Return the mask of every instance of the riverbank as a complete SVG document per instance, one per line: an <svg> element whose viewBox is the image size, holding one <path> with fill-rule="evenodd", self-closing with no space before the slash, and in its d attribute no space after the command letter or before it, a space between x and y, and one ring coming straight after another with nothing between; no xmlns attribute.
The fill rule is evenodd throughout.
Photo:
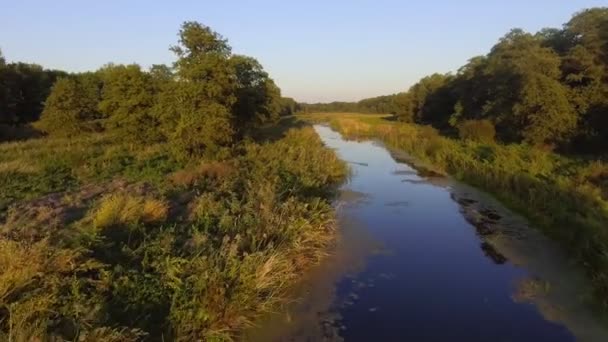
<svg viewBox="0 0 608 342"><path fill-rule="evenodd" d="M527 217L546 234L559 242L586 272L593 285L595 305L605 312L608 304L608 211L607 190L603 181L607 168L603 163L569 159L549 152L518 145L483 144L452 139L440 136L432 127L395 122L388 116L352 114L310 114L302 117L315 122L329 122L331 126L350 138L378 138L390 148L406 151L435 172L451 175L460 180L490 192L504 203Z"/></svg>
<svg viewBox="0 0 608 342"><path fill-rule="evenodd" d="M367 139L350 140L325 126L316 124L315 128L327 146L335 150L340 157L351 165L351 176L341 187L342 195L335 205L338 209L340 242L335 253L322 263L314 276L306 281L304 287L296 290L300 300L282 312L256 323L257 327L248 335L250 341L368 341L373 339L388 340L442 340L485 341L495 339L525 341L600 341L608 338L608 331L600 319L581 299L591 291L580 269L569 263L565 255L555 243L530 227L525 219L506 208L488 194L455 180L401 161L401 156L389 150L380 142Z"/></svg>
<svg viewBox="0 0 608 342"><path fill-rule="evenodd" d="M261 313L273 310L289 299L286 290L325 255L335 239L335 216L330 202L346 174L346 165L325 147L311 127L285 125L260 134L260 139L240 143L220 156L185 161L173 158L171 148L165 144L145 146L122 143L103 133L70 139L46 138L0 145L0 208L0 339L15 340L49 339L125 341L152 340L232 340Z"/></svg>

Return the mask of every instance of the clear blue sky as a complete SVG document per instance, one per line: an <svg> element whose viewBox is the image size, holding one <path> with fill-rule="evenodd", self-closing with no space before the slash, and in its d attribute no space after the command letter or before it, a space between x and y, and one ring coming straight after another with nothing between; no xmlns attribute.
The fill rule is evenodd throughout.
<svg viewBox="0 0 608 342"><path fill-rule="evenodd" d="M534 32L543 27L558 27L580 9L608 4L607 0L510 0L358 1L354 0L250 1L175 1L105 0L99 1L33 0L0 0L0 48L9 61L36 62L46 67L75 71L93 70L108 62L123 63L136 62L146 67L156 63L172 63L173 57L167 48L176 42L179 25L186 20L195 20L204 23L228 38L234 52L253 56L262 63L286 95L301 101L353 100L405 90L422 76L435 72L454 71L472 56L486 53L495 42L511 28L518 27Z"/></svg>

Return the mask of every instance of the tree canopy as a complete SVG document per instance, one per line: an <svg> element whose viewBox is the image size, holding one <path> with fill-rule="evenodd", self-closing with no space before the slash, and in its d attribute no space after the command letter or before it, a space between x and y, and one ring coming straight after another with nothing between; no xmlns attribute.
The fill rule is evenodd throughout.
<svg viewBox="0 0 608 342"><path fill-rule="evenodd" d="M486 55L474 57L454 75L434 74L423 78L403 93L366 99L356 102L337 102L325 104L303 104L304 109L310 111L338 111L395 114L399 120L431 125L450 134L456 134L461 123L477 120L486 120L483 126L495 125L497 137L504 142L523 142L539 146L546 146L581 152L600 152L608 149L608 8L592 8L577 13L561 28L545 28L534 34L518 29L513 29L501 38ZM468 124L467 127L483 127Z"/></svg>
<svg viewBox="0 0 608 342"><path fill-rule="evenodd" d="M37 125L50 134L71 135L88 132L93 128L115 134L116 138L141 143L157 141L167 141L173 146L176 154L185 157L218 150L230 145L256 126L274 122L282 115L291 115L299 108L295 100L281 97L281 91L258 61L251 57L232 54L230 45L220 34L197 22L185 22L180 29L178 43L170 48L177 58L172 66L154 65L148 70L143 70L138 64L124 65L109 64L94 72L68 75L49 90L51 94L46 101L41 122ZM3 82L11 81L11 77L2 77ZM12 103L3 101L4 106Z"/></svg>

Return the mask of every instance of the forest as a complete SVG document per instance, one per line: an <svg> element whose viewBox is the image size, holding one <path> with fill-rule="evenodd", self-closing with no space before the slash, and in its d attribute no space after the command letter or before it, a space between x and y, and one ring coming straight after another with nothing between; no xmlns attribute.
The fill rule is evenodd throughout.
<svg viewBox="0 0 608 342"><path fill-rule="evenodd" d="M434 74L424 77L406 91L397 94L364 99L356 103L336 102L324 104L302 104L307 112L337 112L390 113L396 115L400 121L431 125L447 134L456 135L461 131L466 135L472 130L484 136L493 135L500 141L506 143L525 143L531 145L574 154L601 154L608 149L608 8L593 8L576 13L562 28L545 28L533 34L515 28L499 39L487 55L473 57L454 74Z"/></svg>

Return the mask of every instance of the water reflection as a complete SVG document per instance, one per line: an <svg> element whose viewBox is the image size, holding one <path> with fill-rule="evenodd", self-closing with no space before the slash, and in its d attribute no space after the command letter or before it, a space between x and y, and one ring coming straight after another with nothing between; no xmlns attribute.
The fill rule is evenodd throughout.
<svg viewBox="0 0 608 342"><path fill-rule="evenodd" d="M364 265L355 272L346 273L332 279L333 293L326 311L316 323L323 333L314 337L291 333L272 337L267 340L419 341L573 341L573 336L564 326L544 320L534 305L512 300L515 283L527 275L524 269L516 267L484 240L484 235L493 234L493 226L501 217L495 212L477 212L473 215L464 210L476 202L474 200L453 198L444 184L430 181L407 164L396 162L388 151L381 145L373 142L346 141L328 127L319 125L314 127L327 146L335 150L343 160L351 161L352 175L343 189L346 193L357 194L357 206L339 206L340 215L359 225L370 237L381 245L380 253L366 253ZM348 231L350 226L342 224L341 231ZM290 324L298 325L296 316ZM427 177L438 177L430 172Z"/></svg>

